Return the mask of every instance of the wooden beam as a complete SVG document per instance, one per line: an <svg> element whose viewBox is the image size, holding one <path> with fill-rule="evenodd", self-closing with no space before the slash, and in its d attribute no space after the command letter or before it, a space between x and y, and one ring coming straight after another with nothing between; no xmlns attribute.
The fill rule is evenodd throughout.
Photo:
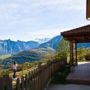
<svg viewBox="0 0 90 90"><path fill-rule="evenodd" d="M90 0L87 0L86 5L86 19L90 19Z"/></svg>
<svg viewBox="0 0 90 90"><path fill-rule="evenodd" d="M79 42L83 43L81 42L90 42L90 35L85 35L81 36L73 36L65 38L65 39L69 41L73 41L74 39L74 41L79 43Z"/></svg>

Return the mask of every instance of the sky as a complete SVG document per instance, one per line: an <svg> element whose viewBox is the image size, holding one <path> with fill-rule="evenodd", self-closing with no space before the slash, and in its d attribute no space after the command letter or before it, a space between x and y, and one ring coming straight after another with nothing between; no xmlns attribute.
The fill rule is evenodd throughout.
<svg viewBox="0 0 90 90"><path fill-rule="evenodd" d="M60 35L60 31L61 32L78 27L89 24L90 22L86 20L86 0L0 0L0 39L2 40L6 39L17 40L27 41L40 39L45 38L51 38L57 35Z"/></svg>

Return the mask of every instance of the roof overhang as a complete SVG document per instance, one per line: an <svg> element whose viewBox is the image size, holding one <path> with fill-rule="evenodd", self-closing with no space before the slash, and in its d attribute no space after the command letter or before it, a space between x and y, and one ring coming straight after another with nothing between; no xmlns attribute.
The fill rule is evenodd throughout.
<svg viewBox="0 0 90 90"><path fill-rule="evenodd" d="M86 42L90 42L90 25L85 25L87 26L84 26L70 30L69 31L61 32L61 35L66 39L69 41L74 41L78 43Z"/></svg>

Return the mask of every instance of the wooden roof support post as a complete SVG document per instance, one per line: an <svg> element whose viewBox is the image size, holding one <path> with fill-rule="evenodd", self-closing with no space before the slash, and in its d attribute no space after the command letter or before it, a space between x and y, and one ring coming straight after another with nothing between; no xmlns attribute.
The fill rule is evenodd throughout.
<svg viewBox="0 0 90 90"><path fill-rule="evenodd" d="M75 64L77 65L78 64L77 55L77 43L75 41Z"/></svg>
<svg viewBox="0 0 90 90"><path fill-rule="evenodd" d="M86 3L86 19L90 20L90 0L87 0Z"/></svg>
<svg viewBox="0 0 90 90"><path fill-rule="evenodd" d="M70 41L70 64L72 67L74 62L73 59L74 61L73 54L73 43L74 42Z"/></svg>

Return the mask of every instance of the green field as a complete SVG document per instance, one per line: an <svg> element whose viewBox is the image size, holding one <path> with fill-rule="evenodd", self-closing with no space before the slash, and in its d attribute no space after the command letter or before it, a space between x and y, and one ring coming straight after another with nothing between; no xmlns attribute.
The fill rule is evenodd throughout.
<svg viewBox="0 0 90 90"><path fill-rule="evenodd" d="M11 54L7 54L5 55L0 55L0 60L3 60L7 58L11 57Z"/></svg>

